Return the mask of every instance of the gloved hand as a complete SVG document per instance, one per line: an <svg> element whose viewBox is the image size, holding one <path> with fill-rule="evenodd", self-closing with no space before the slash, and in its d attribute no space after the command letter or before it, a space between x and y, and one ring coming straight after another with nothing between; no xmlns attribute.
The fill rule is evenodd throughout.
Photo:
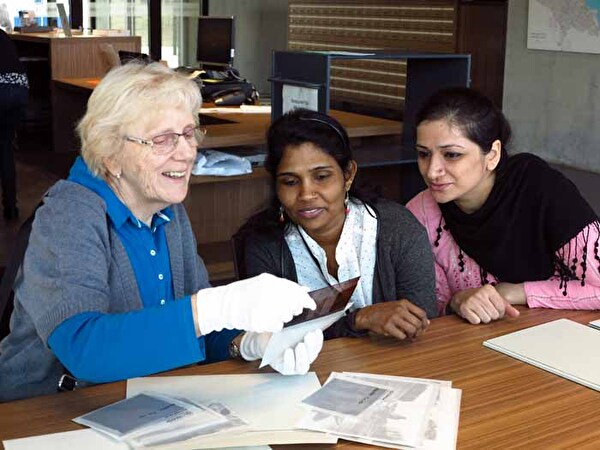
<svg viewBox="0 0 600 450"><path fill-rule="evenodd" d="M196 304L198 324L202 335L225 328L261 332L269 331L274 332L282 329L284 323L288 322L305 308L313 310L317 307L315 301L307 294L307 289L291 281L264 273L255 277L222 286L200 290L196 295Z"/></svg>
<svg viewBox="0 0 600 450"><path fill-rule="evenodd" d="M306 334L302 342L298 343L294 348L287 348L281 358L270 364L275 370L284 375L293 375L304 374L308 372L310 365L317 357L323 346L323 333L319 328ZM272 333L262 333L248 332L243 335L240 345L240 354L245 360L250 361L260 359L263 355Z"/></svg>

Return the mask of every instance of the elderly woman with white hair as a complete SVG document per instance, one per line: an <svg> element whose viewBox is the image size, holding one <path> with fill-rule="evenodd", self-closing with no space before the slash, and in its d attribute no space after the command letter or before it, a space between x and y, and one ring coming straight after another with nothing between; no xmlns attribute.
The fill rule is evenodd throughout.
<svg viewBox="0 0 600 450"><path fill-rule="evenodd" d="M151 374L199 362L213 362L237 355L247 360L261 359L269 335L305 308L316 308L306 290L295 283L266 274L225 286L210 288L204 264L196 252L196 244L186 212L181 204L186 194L200 134L198 120L201 98L195 83L160 65L129 64L111 71L94 90L78 129L81 140L81 154L72 167L68 179L59 181L48 192L41 207L37 210L23 264L15 283L15 307L11 320L11 332L0 344L0 402L50 393L77 385L107 382ZM322 348L322 332L310 332L300 344L288 349L272 366L283 374L305 373Z"/></svg>

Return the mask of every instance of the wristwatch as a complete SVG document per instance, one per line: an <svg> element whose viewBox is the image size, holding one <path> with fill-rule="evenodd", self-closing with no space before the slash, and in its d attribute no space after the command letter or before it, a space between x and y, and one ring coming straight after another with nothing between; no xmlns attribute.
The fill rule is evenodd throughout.
<svg viewBox="0 0 600 450"><path fill-rule="evenodd" d="M241 353L239 347L235 342L235 337L230 343L228 349L229 357L232 359L242 359Z"/></svg>
<svg viewBox="0 0 600 450"><path fill-rule="evenodd" d="M58 392L65 392L72 391L78 387L78 384L76 379L70 375L68 374L63 374L59 380L57 387Z"/></svg>

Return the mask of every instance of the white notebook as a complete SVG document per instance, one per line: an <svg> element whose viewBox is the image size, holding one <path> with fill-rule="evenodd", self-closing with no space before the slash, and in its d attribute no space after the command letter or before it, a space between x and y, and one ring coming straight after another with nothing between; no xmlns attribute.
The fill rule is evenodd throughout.
<svg viewBox="0 0 600 450"><path fill-rule="evenodd" d="M594 328L566 319L561 319L532 327L482 342L484 346L500 352L595 390L600 390L600 336L600 332Z"/></svg>

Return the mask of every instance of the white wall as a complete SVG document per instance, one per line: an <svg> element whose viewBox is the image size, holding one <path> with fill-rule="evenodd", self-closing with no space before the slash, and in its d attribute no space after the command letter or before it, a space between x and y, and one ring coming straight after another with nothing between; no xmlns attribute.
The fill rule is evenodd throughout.
<svg viewBox="0 0 600 450"><path fill-rule="evenodd" d="M503 108L515 132L514 151L527 151L538 155L550 161L600 173L600 54L590 54L536 50L527 50L527 34L528 0L509 0Z"/></svg>

